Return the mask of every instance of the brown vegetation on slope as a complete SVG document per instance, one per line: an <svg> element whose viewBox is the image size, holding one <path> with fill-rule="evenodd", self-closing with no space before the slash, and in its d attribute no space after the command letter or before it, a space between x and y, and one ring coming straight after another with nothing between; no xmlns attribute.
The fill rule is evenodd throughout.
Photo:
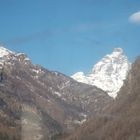
<svg viewBox="0 0 140 140"><path fill-rule="evenodd" d="M21 139L20 136L24 137L22 132L26 134L26 126L30 125L37 125L41 124L39 136L41 135L43 140L54 138L64 132L64 133L71 132L75 128L81 125L81 122L87 118L104 109L104 106L108 105L112 100L105 92L93 86L90 86L85 84L79 83L68 77L58 72L52 72L47 70L42 67L37 65L33 65L30 60L28 60L24 54L16 55L13 54L12 56L7 56L4 60L2 79L0 81L0 124L2 129L0 129L1 135L0 140L14 140L9 134L13 134L15 138ZM35 121L30 117L37 118L42 121ZM34 113L30 110L35 107L36 113ZM23 105L27 106L25 110L23 109ZM90 107L94 105L94 108ZM27 127L28 129L33 127ZM28 135L28 139L29 137L32 135ZM22 122L23 124L24 127L22 127ZM28 111L29 107L31 109ZM28 134L32 132L31 130Z"/></svg>
<svg viewBox="0 0 140 140"><path fill-rule="evenodd" d="M119 95L112 105L106 109L103 113L98 115L91 120L90 120L83 125L78 129L70 136L66 139L65 137L65 140L140 140L140 58L138 58L132 66L132 68L130 72L129 73L128 77L123 86L119 94Z"/></svg>

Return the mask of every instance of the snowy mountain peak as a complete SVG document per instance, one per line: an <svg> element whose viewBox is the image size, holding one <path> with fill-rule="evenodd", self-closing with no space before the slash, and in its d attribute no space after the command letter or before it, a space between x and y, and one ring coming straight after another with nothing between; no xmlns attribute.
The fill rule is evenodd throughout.
<svg viewBox="0 0 140 140"><path fill-rule="evenodd" d="M16 53L9 50L2 46L0 46L0 69L2 69L5 64L5 63L9 63L10 65L10 62L12 66L13 61L17 61L17 60L26 64L30 63L30 59L27 57L28 56L23 53Z"/></svg>
<svg viewBox="0 0 140 140"><path fill-rule="evenodd" d="M98 63L94 65L92 70L91 73L85 75L83 72L79 72L73 75L72 78L80 82L82 82L88 84L97 86L97 87L102 89L108 93L108 95L109 95L114 98L117 96L117 92L119 91L123 84L123 79L124 81L126 77L129 69L130 68L130 64L128 61L127 57L124 55L123 50L124 49L119 48L115 48L112 54L107 55L103 58Z"/></svg>
<svg viewBox="0 0 140 140"><path fill-rule="evenodd" d="M1 58L10 54L14 54L15 53L7 49L2 46L0 46L0 58Z"/></svg>
<svg viewBox="0 0 140 140"><path fill-rule="evenodd" d="M123 53L123 49L121 48L114 48L113 53L115 52L119 53Z"/></svg>

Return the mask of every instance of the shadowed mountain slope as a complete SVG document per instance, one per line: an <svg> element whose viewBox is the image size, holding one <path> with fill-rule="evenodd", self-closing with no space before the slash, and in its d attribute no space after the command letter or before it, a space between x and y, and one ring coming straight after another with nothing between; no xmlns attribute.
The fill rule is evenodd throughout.
<svg viewBox="0 0 140 140"><path fill-rule="evenodd" d="M22 136L22 139L30 140L31 136L36 133L37 134L31 138L34 140L44 140L49 139L53 136L60 133L68 133L78 127L84 122L88 119L93 116L98 112L101 112L107 106L112 102L112 98L107 95L108 94L96 87L76 82L75 80L58 72L53 72L46 69L38 65L33 65L29 59L25 54L12 52L0 46L0 53L1 51L0 60L0 117L0 136L3 137L3 135L9 139L20 139ZM37 127L33 133L33 128Z"/></svg>
<svg viewBox="0 0 140 140"><path fill-rule="evenodd" d="M132 68L129 73L127 78L124 82L124 86L122 87L116 100L112 105L106 108L102 113L97 115L90 120L84 124L75 132L67 138L64 139L67 140L116 140L140 140L140 110L139 112L140 106L140 58L138 58L132 66Z"/></svg>

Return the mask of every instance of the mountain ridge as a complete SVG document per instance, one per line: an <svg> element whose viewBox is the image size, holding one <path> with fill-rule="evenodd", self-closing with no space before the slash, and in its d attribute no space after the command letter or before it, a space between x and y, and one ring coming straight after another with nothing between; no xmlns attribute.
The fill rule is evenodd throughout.
<svg viewBox="0 0 140 140"><path fill-rule="evenodd" d="M2 68L1 75L2 77L0 83L0 104L2 104L1 108L0 117L0 126L4 126L5 126L9 137L13 137L10 134L10 131L16 138L23 137L23 140L27 140L31 138L31 135L34 129L33 126L37 126L38 130L35 130L36 134L35 133L36 140L42 140L47 139L49 140L55 135L66 132L64 133L70 132L82 124L98 112L101 112L107 106L112 102L112 98L107 95L107 93L97 87L77 82L71 78L61 73L57 72L53 72L46 69L39 65L34 65L28 58L26 54L20 53L16 53L12 52L1 57L0 61L3 63ZM1 127L0 128L0 132L3 132ZM26 126L27 128L28 131L26 131ZM13 129L15 131L12 133ZM32 121L31 115L33 119Z"/></svg>

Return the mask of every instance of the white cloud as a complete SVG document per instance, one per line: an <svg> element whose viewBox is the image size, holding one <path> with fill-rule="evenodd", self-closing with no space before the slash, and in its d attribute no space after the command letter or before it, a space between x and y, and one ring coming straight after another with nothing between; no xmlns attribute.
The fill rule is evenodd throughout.
<svg viewBox="0 0 140 140"><path fill-rule="evenodd" d="M135 13L134 13L129 17L129 21L136 24L140 24L140 11L139 11Z"/></svg>

